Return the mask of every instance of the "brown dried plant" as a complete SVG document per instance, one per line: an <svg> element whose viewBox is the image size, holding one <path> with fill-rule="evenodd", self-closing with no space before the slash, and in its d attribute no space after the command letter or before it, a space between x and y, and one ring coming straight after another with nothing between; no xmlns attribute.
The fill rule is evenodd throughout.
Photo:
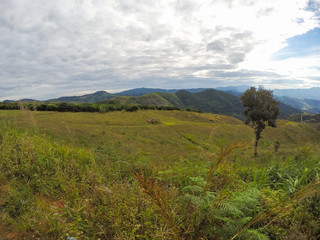
<svg viewBox="0 0 320 240"><path fill-rule="evenodd" d="M209 170L208 174L206 178L206 184L203 188L203 193L207 192L212 182L213 176L215 172L226 159L227 156L235 149L246 147L249 144L247 143L243 143L235 142L230 145L224 148L221 148L217 161L212 161L211 166Z"/></svg>
<svg viewBox="0 0 320 240"><path fill-rule="evenodd" d="M161 215L165 221L168 225L169 228L171 229L174 236L176 240L182 240L181 234L181 230L179 229L179 225L174 217L175 215L172 209L170 209L167 197L165 195L165 188L159 185L155 179L145 177L142 173L136 171L132 171L134 177L147 195L152 199L153 203L157 206L160 211Z"/></svg>
<svg viewBox="0 0 320 240"><path fill-rule="evenodd" d="M32 114L31 111L26 107L25 107L22 101L19 101L18 104L19 108L23 115L25 121L30 122L31 122L34 127L38 124L37 123L35 119L33 112ZM36 109L35 106L34 109Z"/></svg>

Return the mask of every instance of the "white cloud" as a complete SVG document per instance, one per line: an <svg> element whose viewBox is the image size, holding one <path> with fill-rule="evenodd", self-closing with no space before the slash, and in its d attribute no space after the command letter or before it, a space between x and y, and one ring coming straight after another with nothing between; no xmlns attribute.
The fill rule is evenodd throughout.
<svg viewBox="0 0 320 240"><path fill-rule="evenodd" d="M0 99L12 96L46 98L60 96L66 93L108 89L112 90L143 86L148 87L176 88L183 87L213 87L220 84L249 83L271 80L269 72L291 78L304 77L304 81L316 85L307 76L319 75L319 71L314 68L315 59L309 59L300 64L298 60L275 62L271 59L272 54L284 46L288 38L304 33L319 26L319 19L315 18L315 13L307 10L308 0L272 0L268 1L226 0L213 1L209 0L165 0L161 1L139 0L61 0L51 1L29 0L0 1L1 14L0 19L0 83L3 87L0 91ZM248 83L241 77L244 70L253 73ZM221 73L229 74L230 78L222 79ZM294 64L296 69L290 70Z"/></svg>

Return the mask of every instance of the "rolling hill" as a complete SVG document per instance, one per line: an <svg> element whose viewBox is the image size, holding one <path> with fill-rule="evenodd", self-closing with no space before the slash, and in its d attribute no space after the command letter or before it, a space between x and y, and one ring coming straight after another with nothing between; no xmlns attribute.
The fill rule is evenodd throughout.
<svg viewBox="0 0 320 240"><path fill-rule="evenodd" d="M181 90L182 89L169 89L151 88L134 88L136 89L132 89L120 92L119 93L115 93L115 95L120 96L139 96L151 93L156 93L154 92L161 93L175 93ZM196 88L192 89L183 89L189 92L195 93L196 92L200 92L207 89L208 88Z"/></svg>
<svg viewBox="0 0 320 240"><path fill-rule="evenodd" d="M222 114L237 117L235 118L243 119L243 107L241 102L239 98L229 93L212 89L208 89L203 91L199 92L192 93L185 90L181 90L175 93L160 92L156 93L151 93L140 96L115 97L111 100L123 104L136 104L149 105L166 106L170 105L186 109L191 109L209 113ZM280 118L293 114L299 114L303 112L285 104L280 103Z"/></svg>
<svg viewBox="0 0 320 240"><path fill-rule="evenodd" d="M177 90L173 89L169 90L163 89L139 88L113 94L103 91L98 91L92 94L88 94L80 96L67 96L45 101L47 103L55 103L59 102L74 103L91 103L100 102L126 104L153 105L158 106L172 106L184 109L189 109L209 113L222 114L237 117L235 118L243 119L243 109L242 104L239 98L241 94L237 89L223 89L226 91L221 91L213 89L205 89L201 88L185 90ZM280 118L293 114L300 114L303 112L298 109L309 104L309 108L318 109L314 106L320 101L314 100L305 100L302 104L301 100L292 101L287 97L285 102L281 101L280 106Z"/></svg>
<svg viewBox="0 0 320 240"><path fill-rule="evenodd" d="M47 100L47 102L52 102L57 101L62 102L66 102L81 103L85 102L86 103L90 103L104 101L104 100L112 98L114 95L110 93L103 91L98 91L92 94L88 94L80 96L67 96L54 99Z"/></svg>

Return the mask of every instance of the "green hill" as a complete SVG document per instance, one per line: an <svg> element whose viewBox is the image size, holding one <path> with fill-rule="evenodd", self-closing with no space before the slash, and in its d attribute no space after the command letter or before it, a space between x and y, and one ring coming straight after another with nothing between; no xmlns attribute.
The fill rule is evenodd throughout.
<svg viewBox="0 0 320 240"><path fill-rule="evenodd" d="M117 93L115 93L115 95L120 96L139 96L151 93L156 93L154 92L161 93L175 93L181 89L170 89L152 88L134 88L136 89L132 89L124 91ZM195 88L193 89L183 89L185 90L193 93L202 91L208 89L206 88Z"/></svg>
<svg viewBox="0 0 320 240"><path fill-rule="evenodd" d="M89 103L100 102L111 98L115 95L106 92L104 91L98 91L92 94L88 94L80 96L70 96L62 97L55 99L51 99L47 101L49 102L53 102L58 101L63 102L82 103Z"/></svg>
<svg viewBox="0 0 320 240"><path fill-rule="evenodd" d="M141 96L135 97L130 97L127 102L129 104L135 104L148 105L165 106L172 105L176 106L180 105L179 100L173 93L149 93L151 94L146 94Z"/></svg>
<svg viewBox="0 0 320 240"><path fill-rule="evenodd" d="M117 102L123 104L138 104L145 105L168 106L173 106L181 108L190 109L211 113L216 113L234 116L241 119L243 118L242 105L239 99L242 93L238 92L247 88L249 86L241 86L239 87L234 87L218 88L218 90L201 88L181 90L175 89L168 89L138 88L125 91L119 93L111 94L104 91L99 91L92 94L88 94L81 96L72 96L62 97L45 101L51 103L67 102L68 103L85 103L108 102L111 98L113 102ZM319 113L319 100L293 98L287 97L282 97L274 96L280 103L280 119L293 114L300 114L304 111L311 113ZM22 99L23 102L41 102L33 99ZM4 103L9 102L14 102L16 101L5 100Z"/></svg>
<svg viewBox="0 0 320 240"><path fill-rule="evenodd" d="M174 93L159 92L155 93L151 93L140 96L127 96L123 97L119 96L112 98L112 102L113 101L124 104L136 104L149 105L166 106L170 105L186 109L191 109L207 113L211 113L222 114L236 117L243 120L243 107L239 97L233 95L228 93L212 89L208 89L203 91L199 92L192 93L185 90L181 90ZM280 103L280 117L282 118L289 115L303 113L299 110L282 103Z"/></svg>
<svg viewBox="0 0 320 240"><path fill-rule="evenodd" d="M191 109L200 111L208 113L215 113L233 116L240 118L242 118L243 114L243 108L239 98L227 93L211 89L200 92L194 93L189 92L185 90L181 90L175 93L168 93L162 92L156 93L152 93L140 96L124 97L116 97L112 99L117 102L129 104L155 105L160 106L166 106L170 105L175 106L180 108Z"/></svg>
<svg viewBox="0 0 320 240"><path fill-rule="evenodd" d="M281 102L279 104L280 112L280 116L278 117L283 118L290 115L295 114L300 114L304 112L298 109L288 105Z"/></svg>
<svg viewBox="0 0 320 240"><path fill-rule="evenodd" d="M190 92L185 90L180 90L175 93L165 92L154 92L137 96L119 96L102 91L91 94L87 94L82 96L77 96L63 97L49 100L45 102L26 102L34 105L43 103L42 106L38 107L38 110L43 109L45 103L53 104L70 103L76 104L91 103L105 103L110 104L114 103L122 105L128 105L167 106L173 106L182 109L184 109L205 112L206 113L211 113L222 114L235 117L240 119L244 119L242 104L238 96L225 92L212 89L207 89L203 91L199 91L202 89L193 89L194 92ZM300 114L303 112L281 102L280 103L280 118L294 114ZM13 109L8 105L13 104L17 104L16 102L10 103L4 102L2 108L3 109ZM152 89L137 89L138 92L134 91L132 93L138 94L140 90L143 92L146 91L152 91ZM74 106L80 111L78 106ZM96 105L94 108L99 110ZM90 108L89 105L84 107ZM130 91L125 93L130 94ZM49 108L44 108L49 110Z"/></svg>
<svg viewBox="0 0 320 240"><path fill-rule="evenodd" d="M195 96L190 100L186 99L186 94L184 93L182 94L178 92L177 95L183 95L188 104L191 108L200 110L206 112L224 114L241 118L243 114L243 109L241 101L236 97L230 94L212 89L207 90L192 94Z"/></svg>

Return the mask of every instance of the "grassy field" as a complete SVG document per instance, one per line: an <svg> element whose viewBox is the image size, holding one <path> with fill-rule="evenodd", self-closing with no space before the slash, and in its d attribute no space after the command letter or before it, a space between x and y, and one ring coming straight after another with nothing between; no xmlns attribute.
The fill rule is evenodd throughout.
<svg viewBox="0 0 320 240"><path fill-rule="evenodd" d="M147 155L153 162L157 159L162 162L170 157L170 161L193 154L198 154L206 152L215 153L222 147L237 141L254 142L254 131L239 120L228 116L178 111L156 111L150 110L136 112L112 112L104 114L98 113L76 113L4 111L0 112L1 119L9 121L20 129L34 130L56 141L78 147L98 148L113 147L120 153L127 157L134 157L138 155ZM310 125L278 120L278 128L267 128L263 133L263 138L260 144L260 150L265 153L273 149L274 142L279 141L281 145L280 150L288 151L298 145L302 146L306 144L319 142L320 131L315 131ZM148 123L148 119L155 119L160 123L154 124Z"/></svg>
<svg viewBox="0 0 320 240"><path fill-rule="evenodd" d="M164 111L149 110L133 112L86 113L34 112L26 111L0 111L1 128L0 133L0 239L65 239L68 235L81 239L195 239L237 239L316 239L320 236L319 155L320 132L310 125L280 120L277 128L267 128L263 133L259 145L259 157L253 158L254 131L239 120L228 116L180 111ZM275 151L276 142L280 143L279 149ZM148 123L153 118L156 124Z"/></svg>

